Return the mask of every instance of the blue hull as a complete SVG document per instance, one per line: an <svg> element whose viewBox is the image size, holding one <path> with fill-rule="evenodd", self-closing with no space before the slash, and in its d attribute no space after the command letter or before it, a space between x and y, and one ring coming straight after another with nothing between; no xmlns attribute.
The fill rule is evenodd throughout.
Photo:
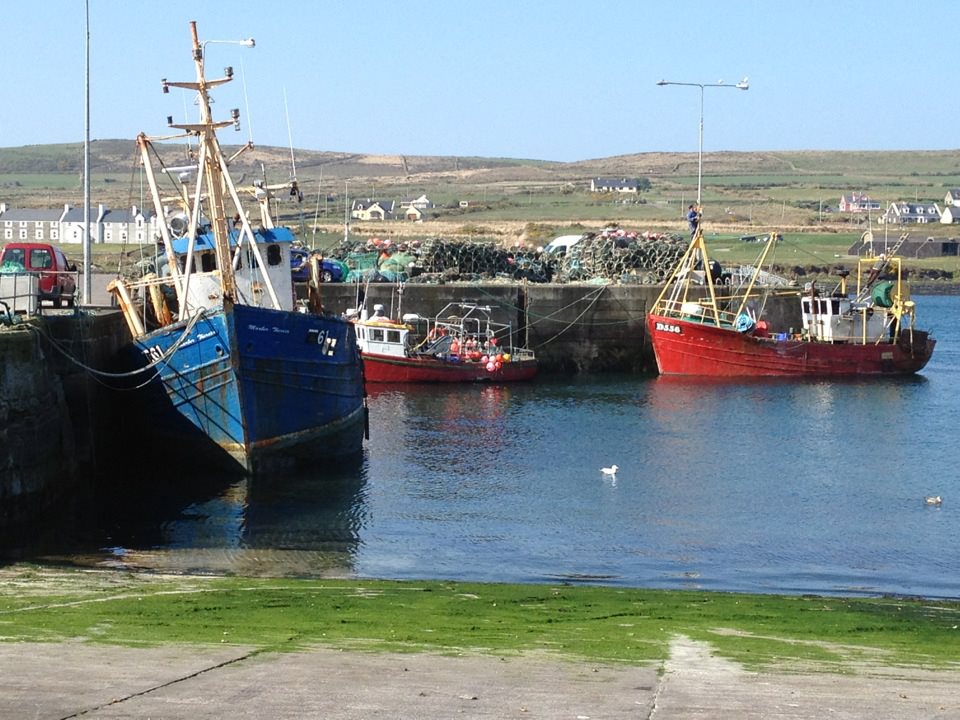
<svg viewBox="0 0 960 720"><path fill-rule="evenodd" d="M190 323L176 323L142 337L136 344L148 359L161 358L177 344L171 355L157 366L168 412L163 422L157 416L152 423L161 435L193 435L199 446L214 450L214 455L227 456L247 472L296 461L319 462L360 452L366 425L363 373L352 324L338 318L237 305L230 309L207 313L184 334Z"/></svg>

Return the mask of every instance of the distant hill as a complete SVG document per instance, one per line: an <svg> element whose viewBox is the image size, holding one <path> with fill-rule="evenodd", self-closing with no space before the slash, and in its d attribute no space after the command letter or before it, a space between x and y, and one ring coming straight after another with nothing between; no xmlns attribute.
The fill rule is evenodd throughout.
<svg viewBox="0 0 960 720"><path fill-rule="evenodd" d="M396 180L449 176L473 183L575 181L597 176L652 177L691 176L697 173L697 153L640 153L566 163L525 159L434 156L381 155L296 149L294 153L298 177L348 180L352 178ZM715 176L761 176L794 177L798 180L817 175L843 175L859 178L887 179L904 175L960 177L960 150L936 151L873 151L715 152L704 156L704 173ZM72 143L0 148L0 174L80 173L83 163L83 144ZM91 143L91 168L95 174L128 174L136 161L136 149L133 140L96 140ZM238 158L233 165L238 171L259 173L262 165L273 178L290 172L290 148L256 146ZM166 164L181 165L187 161L183 145L159 145L161 158ZM229 155L237 151L240 146L224 146Z"/></svg>

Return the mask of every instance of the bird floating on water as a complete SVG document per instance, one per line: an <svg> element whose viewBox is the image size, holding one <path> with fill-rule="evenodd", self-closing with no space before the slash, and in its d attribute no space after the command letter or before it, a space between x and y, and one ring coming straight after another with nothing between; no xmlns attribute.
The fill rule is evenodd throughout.
<svg viewBox="0 0 960 720"><path fill-rule="evenodd" d="M929 496L925 497L925 503L929 505L942 505L942 500L941 496L937 495L938 496Z"/></svg>
<svg viewBox="0 0 960 720"><path fill-rule="evenodd" d="M614 463L611 467L605 467L601 468L601 472L606 475L615 476L619 467Z"/></svg>

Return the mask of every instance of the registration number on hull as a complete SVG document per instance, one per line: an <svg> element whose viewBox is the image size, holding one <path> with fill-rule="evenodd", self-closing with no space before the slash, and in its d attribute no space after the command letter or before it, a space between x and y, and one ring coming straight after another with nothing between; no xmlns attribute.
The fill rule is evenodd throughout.
<svg viewBox="0 0 960 720"><path fill-rule="evenodd" d="M657 321L655 324L655 328L657 331L678 334L682 334L681 326L661 321Z"/></svg>

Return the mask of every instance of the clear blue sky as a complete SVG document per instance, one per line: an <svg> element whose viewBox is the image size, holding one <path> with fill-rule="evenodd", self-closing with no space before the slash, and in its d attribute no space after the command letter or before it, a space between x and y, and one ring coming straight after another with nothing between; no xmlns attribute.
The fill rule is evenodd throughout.
<svg viewBox="0 0 960 720"><path fill-rule="evenodd" d="M960 57L953 31L960 14L955 0L887 1L648 0L559 0L537 3L514 0L389 2L221 0L89 0L91 37L91 137L133 139L138 132L163 133L166 115L194 118L192 99L179 90L160 93L160 79L193 79L188 21L196 19L202 41L255 37L256 49L208 44L206 65L213 75L233 64L238 79L215 96L219 117L239 106L244 129L235 139L287 147L289 130L295 147L345 152L503 157L570 161L652 151L697 151L700 94L697 88L656 86L658 79L702 83L750 78L750 90L706 89L704 150L958 149L956 71ZM0 143L1 147L82 141L84 130L84 0L5 0L2 12Z"/></svg>

